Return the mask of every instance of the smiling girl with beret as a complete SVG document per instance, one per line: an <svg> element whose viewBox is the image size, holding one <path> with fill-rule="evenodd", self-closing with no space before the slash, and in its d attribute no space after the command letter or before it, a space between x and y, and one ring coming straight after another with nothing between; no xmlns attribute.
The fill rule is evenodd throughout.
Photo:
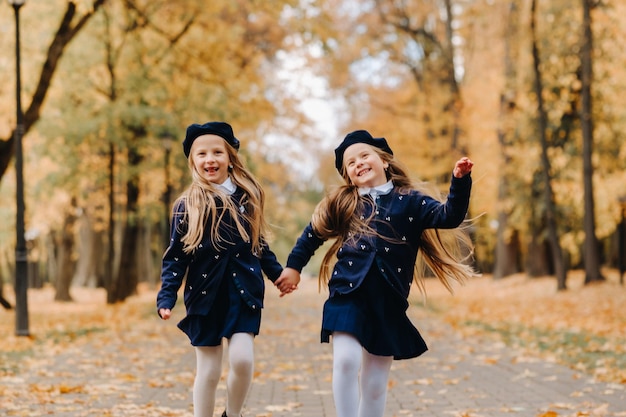
<svg viewBox="0 0 626 417"><path fill-rule="evenodd" d="M287 266L275 284L285 293L294 289L300 278L300 273L318 248L328 239L336 239L323 259L320 274L320 284L328 285L330 298L324 303L321 336L321 342L333 341L333 391L337 417L382 417L384 413L388 379L392 361L417 357L427 350L425 342L406 314L410 287L413 281L423 290L423 276L414 272L419 249L430 269L450 291L450 280L464 281L475 274L470 266L463 263L460 242L471 243L462 229L456 228L464 221L468 208L472 181L470 174L474 163L465 157L456 162L452 174L450 190L446 201L442 202L416 189L402 166L395 158L385 138L375 138L366 130L358 130L347 135L335 151L335 166L346 182L318 203L310 222L298 239L287 260ZM451 229L455 244L450 246L442 242L439 229Z"/></svg>
<svg viewBox="0 0 626 417"><path fill-rule="evenodd" d="M193 390L194 417L213 416L217 386L221 376L223 347L222 340L228 339L229 366L226 409L221 417L239 417L252 381L254 362L253 337L259 333L264 294L263 272L273 282L281 275L282 267L264 239L268 230L263 214L264 193L258 182L244 166L238 156L240 141L235 137L231 126L223 122L210 122L203 124L192 124L187 129L183 147L192 176L192 183L175 203L171 222L170 243L163 257L161 278L162 284L157 297L158 315L165 320L169 319L185 275L184 300L187 316L177 325L188 337L196 352L196 375Z"/></svg>

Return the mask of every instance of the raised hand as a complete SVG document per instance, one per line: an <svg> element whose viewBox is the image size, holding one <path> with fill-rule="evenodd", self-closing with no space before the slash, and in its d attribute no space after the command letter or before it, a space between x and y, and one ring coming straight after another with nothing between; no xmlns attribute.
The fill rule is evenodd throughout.
<svg viewBox="0 0 626 417"><path fill-rule="evenodd" d="M463 157L456 162L453 172L454 177L461 178L470 173L474 165L472 161L467 157Z"/></svg>

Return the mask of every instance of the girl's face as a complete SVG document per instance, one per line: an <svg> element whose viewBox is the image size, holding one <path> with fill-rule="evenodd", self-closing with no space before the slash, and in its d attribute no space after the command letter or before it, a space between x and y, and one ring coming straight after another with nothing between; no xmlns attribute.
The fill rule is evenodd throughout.
<svg viewBox="0 0 626 417"><path fill-rule="evenodd" d="M228 178L229 170L228 170L230 162L225 140L220 136L208 134L197 137L191 146L190 154L194 168L199 173L201 177L210 182L216 184L222 184Z"/></svg>
<svg viewBox="0 0 626 417"><path fill-rule="evenodd" d="M357 143L348 147L344 152L344 165L347 174L351 182L358 187L374 187L385 184L388 181L384 170L389 166L388 162L384 161L375 150L372 146L364 143Z"/></svg>

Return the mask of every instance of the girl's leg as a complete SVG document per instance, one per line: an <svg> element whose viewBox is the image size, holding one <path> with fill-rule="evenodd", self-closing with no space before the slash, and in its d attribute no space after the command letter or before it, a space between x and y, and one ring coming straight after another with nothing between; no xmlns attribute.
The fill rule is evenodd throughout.
<svg viewBox="0 0 626 417"><path fill-rule="evenodd" d="M213 416L217 386L221 376L222 358L223 347L221 346L199 346L195 347L197 364L196 369L196 373L193 390L194 417L198 417Z"/></svg>
<svg viewBox="0 0 626 417"><path fill-rule="evenodd" d="M249 333L234 333L229 342L229 372L227 382L227 392L228 392L226 413L228 417L240 417L245 400L251 385L254 367L254 336Z"/></svg>
<svg viewBox="0 0 626 417"><path fill-rule="evenodd" d="M373 355L363 350L363 364L360 383L361 389L361 399L358 417L383 417L385 408L388 380L390 369L394 358L390 356L381 356Z"/></svg>
<svg viewBox="0 0 626 417"><path fill-rule="evenodd" d="M358 340L349 334L340 332L335 332L332 337L333 349L333 372L332 381L333 393L337 417L356 417L359 409L359 372L362 360L363 350Z"/></svg>

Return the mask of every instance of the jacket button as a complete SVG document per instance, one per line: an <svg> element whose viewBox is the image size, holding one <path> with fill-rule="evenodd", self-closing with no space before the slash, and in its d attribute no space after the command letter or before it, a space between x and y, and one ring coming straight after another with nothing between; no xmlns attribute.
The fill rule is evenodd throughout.
<svg viewBox="0 0 626 417"><path fill-rule="evenodd" d="M353 282L349 283L349 286L352 288L353 287L353 283L351 283Z"/></svg>
<svg viewBox="0 0 626 417"><path fill-rule="evenodd" d="M241 292L239 293L244 294L244 290L243 289L239 291Z"/></svg>

